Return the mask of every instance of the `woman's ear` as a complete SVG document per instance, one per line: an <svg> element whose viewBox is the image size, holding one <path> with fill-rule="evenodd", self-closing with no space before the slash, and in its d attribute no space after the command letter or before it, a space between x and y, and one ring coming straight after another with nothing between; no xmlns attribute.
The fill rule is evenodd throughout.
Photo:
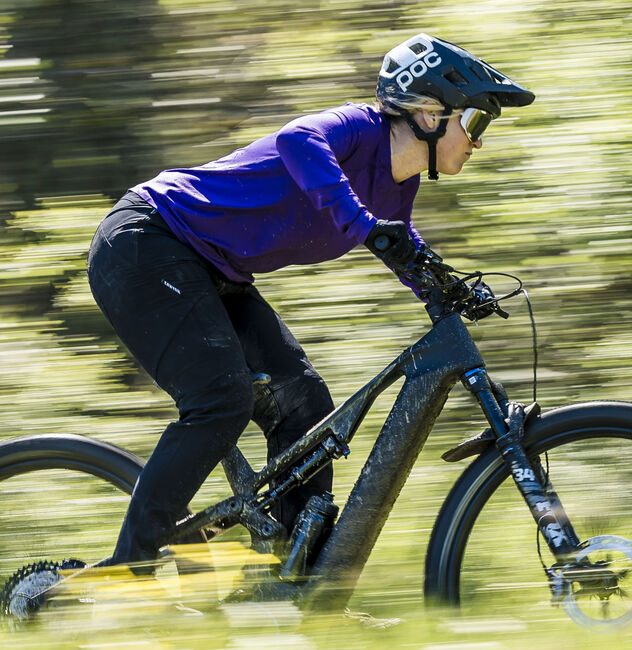
<svg viewBox="0 0 632 650"><path fill-rule="evenodd" d="M417 113L418 118L418 122L423 129L430 132L435 130L439 124L439 114L434 111L430 111L422 110Z"/></svg>

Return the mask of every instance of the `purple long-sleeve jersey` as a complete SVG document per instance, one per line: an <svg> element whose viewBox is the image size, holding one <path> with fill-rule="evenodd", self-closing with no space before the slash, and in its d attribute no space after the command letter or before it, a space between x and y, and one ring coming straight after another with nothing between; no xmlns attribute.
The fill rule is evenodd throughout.
<svg viewBox="0 0 632 650"><path fill-rule="evenodd" d="M226 156L198 167L166 170L154 178L131 189L155 207L179 239L193 248L231 279L240 282L253 282L253 274L267 272L292 264L309 264L337 258L365 240L376 219L405 221L417 242L422 241L411 222L412 205L419 186L419 175L398 184L392 178L389 122L387 118L369 105L348 103L343 106L293 120L280 130Z"/></svg>

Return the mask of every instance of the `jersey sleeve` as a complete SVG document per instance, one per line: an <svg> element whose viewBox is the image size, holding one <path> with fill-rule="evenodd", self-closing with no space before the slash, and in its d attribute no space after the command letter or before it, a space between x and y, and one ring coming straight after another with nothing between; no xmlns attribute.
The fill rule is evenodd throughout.
<svg viewBox="0 0 632 650"><path fill-rule="evenodd" d="M425 242L413 224L412 220L407 222L408 231L412 238L415 242L417 250L419 250L423 244L425 246Z"/></svg>
<svg viewBox="0 0 632 650"><path fill-rule="evenodd" d="M304 116L289 123L277 133L276 146L282 160L290 175L299 187L307 196L317 210L327 210L339 230L359 243L363 243L377 220L361 202L351 187L348 179L340 167L340 161L344 161L357 148L360 138L369 137L379 127L342 110L332 110L317 114Z"/></svg>

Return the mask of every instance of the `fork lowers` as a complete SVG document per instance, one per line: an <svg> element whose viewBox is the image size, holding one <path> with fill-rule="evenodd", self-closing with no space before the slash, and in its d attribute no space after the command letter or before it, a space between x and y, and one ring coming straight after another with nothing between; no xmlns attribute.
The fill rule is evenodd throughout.
<svg viewBox="0 0 632 650"><path fill-rule="evenodd" d="M507 403L507 414L499 405L486 372L482 367L464 373L463 385L474 394L497 437L496 445L517 487L529 509L542 535L554 556L560 561L564 561L573 555L580 541L566 513L537 456L530 459L525 452L523 445L525 415L523 405L513 402Z"/></svg>

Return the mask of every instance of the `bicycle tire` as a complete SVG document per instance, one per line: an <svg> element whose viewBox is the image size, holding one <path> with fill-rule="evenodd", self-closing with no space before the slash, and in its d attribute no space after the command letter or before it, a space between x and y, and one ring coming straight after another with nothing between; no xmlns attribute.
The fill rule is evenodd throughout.
<svg viewBox="0 0 632 650"><path fill-rule="evenodd" d="M109 443L73 434L42 434L0 441L0 577L7 575L22 565L41 560L59 560L63 557L80 557L85 547L87 557L80 558L88 562L98 561L112 552L133 488L145 462L133 453ZM204 541L203 533L198 533L186 541Z"/></svg>
<svg viewBox="0 0 632 650"><path fill-rule="evenodd" d="M131 494L136 481L144 465L144 461L132 453L109 443L73 434L42 434L22 437L0 442L0 482L17 475L39 470L52 469L64 469L87 473L103 479L126 493Z"/></svg>
<svg viewBox="0 0 632 650"><path fill-rule="evenodd" d="M555 409L543 415L527 427L524 440L527 453L532 456L546 453L553 457L550 467L551 480L580 537L586 530L589 537L593 532L591 525L619 525L616 519L629 511L632 518L632 497L627 496L625 488L608 492L611 511L602 516L593 508L591 513L582 513L583 506L591 510L586 499L572 513L564 496L570 496L572 501L579 502L572 490L560 491L558 481L560 477L571 485L574 476L582 481L575 485L575 492L591 487L583 481L592 478L597 487L604 487L604 481L599 479L600 467L599 455L614 461L613 470L619 468L629 477L629 463L622 462L622 454L632 437L632 404L625 402L589 402ZM463 564L474 534L482 538L486 535L491 548L506 545L514 531L507 526L500 528L492 518L504 516L505 496L494 509L490 502L496 498L509 474L495 446L491 446L468 466L456 482L442 506L432 531L425 562L424 591L426 603L459 607L476 600L464 582L464 570L471 570ZM540 564L540 585L533 585L516 579L511 575L497 576L491 584L479 575L471 579L476 591L482 593L487 589L487 596L496 589L502 593L502 586L506 585L504 596L508 593L535 587L543 601L550 602L550 590ZM528 551L532 550L535 557L536 527L512 480L507 480L506 491L515 493L515 511L532 530L533 538L529 549L517 544L513 552L523 553L514 558L516 575L522 571ZM482 572L493 561L490 554L472 563ZM489 533L495 525L496 533L504 533L505 538L490 539ZM493 511L490 522L482 515L487 507ZM632 536L632 527L625 526L626 537ZM581 472L576 472L572 464L581 464ZM479 534L476 530L477 524L486 528ZM543 554L550 553L543 542ZM512 570L509 562L502 570ZM593 445L598 453L591 455ZM617 531L604 531L615 535ZM632 454L632 446L627 448Z"/></svg>
<svg viewBox="0 0 632 650"><path fill-rule="evenodd" d="M42 560L60 560L64 557L87 553L86 561L98 561L111 552L134 485L145 462L130 452L109 443L73 434L43 434L10 439L0 443L0 512L2 525L0 535L0 575L5 577L23 565ZM103 525L104 518L109 520L108 526ZM106 515L99 514L105 509Z"/></svg>

